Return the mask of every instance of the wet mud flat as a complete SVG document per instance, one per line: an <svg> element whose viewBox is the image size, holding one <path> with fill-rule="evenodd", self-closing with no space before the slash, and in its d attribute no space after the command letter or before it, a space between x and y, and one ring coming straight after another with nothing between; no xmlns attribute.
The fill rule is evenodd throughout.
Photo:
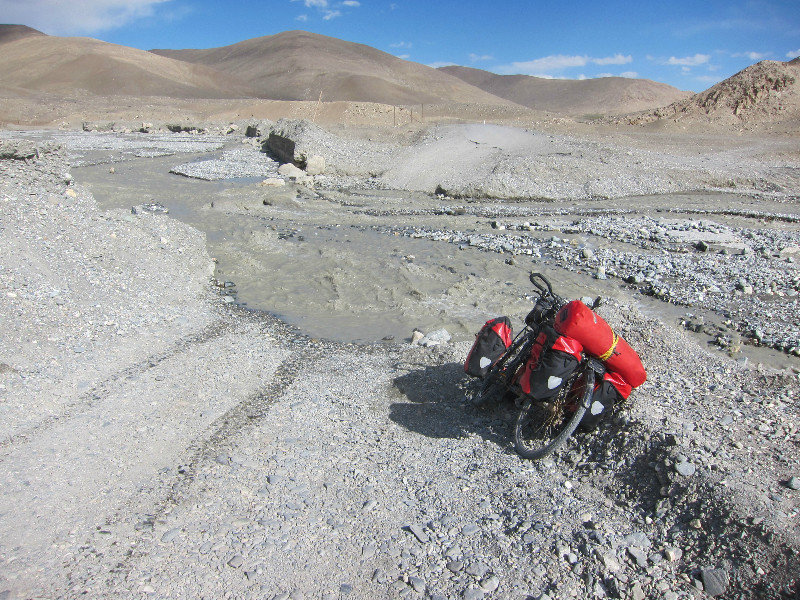
<svg viewBox="0 0 800 600"><path fill-rule="evenodd" d="M72 521L56 546L40 535L47 558L34 560L18 548L2 548L3 572L35 574L46 563L49 577L37 586L63 596L102 594L124 597L213 594L240 597L457 597L687 597L782 598L797 591L800 501L790 482L798 473L798 381L791 353L745 343L739 352L707 343L715 337L680 326L686 312L701 313L733 331L734 321L692 295L729 293L732 302L752 296L725 273L725 264L769 275L777 302L793 300L787 281L778 277L781 249L743 253L734 245L752 229L760 244L781 243L797 234L791 199L689 194L562 203L456 199L417 192L347 186L270 188L241 180L196 181L168 174L173 165L226 156L222 148L167 157L135 157L70 169L81 190L91 190L98 202L124 229L144 222L156 230L143 253L131 246L132 258L150 266L161 253L171 251L170 215L204 232L208 253L217 259L215 279L236 285L218 290L231 300L211 334L186 338L188 322L167 358L140 347L135 370L121 370L102 385L93 386L64 414L2 448L3 476L31 515L40 510L40 480L13 474L59 465L46 454L53 438L72 453L61 455L78 477L82 449L69 437L77 422L98 430L97 441L130 440L96 449L95 464L139 464L118 486L89 468L95 489L107 489L96 524ZM604 296L601 314L642 354L650 379L636 394L636 405L597 434L580 434L553 461L526 463L513 454L508 431L515 411L504 403L483 413L469 408L461 363L475 329L488 317L507 313L519 320L530 307L528 271L544 270L565 297ZM434 328L446 324L455 335L454 343L425 349L405 343L411 327ZM158 300L180 277L158 278L149 268L145 298ZM262 307L300 325L307 337L254 310L266 297L273 305ZM137 463L138 440L151 439L167 440ZM169 215L129 211L153 201L169 208ZM20 540L26 532L5 516L0 523ZM352 332L364 330L365 345L316 338L360 339ZM90 252L81 259L94 269L104 253ZM12 382L15 405L31 394ZM76 212L68 227L93 224ZM127 408L121 421L111 419L122 402ZM92 290L102 290L106 279L95 275ZM46 212L47 197L27 217ZM696 247L698 233L710 248Z"/></svg>

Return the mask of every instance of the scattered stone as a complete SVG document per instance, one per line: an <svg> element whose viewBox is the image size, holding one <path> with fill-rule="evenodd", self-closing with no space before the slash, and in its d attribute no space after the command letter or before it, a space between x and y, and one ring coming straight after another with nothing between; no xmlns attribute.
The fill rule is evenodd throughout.
<svg viewBox="0 0 800 600"><path fill-rule="evenodd" d="M631 600L646 600L646 595L643 590L640 583L636 582L631 586L630 591L630 596Z"/></svg>
<svg viewBox="0 0 800 600"><path fill-rule="evenodd" d="M479 579L483 578L485 574L489 571L489 566L484 563L477 561L479 562L474 562L468 566L465 572Z"/></svg>
<svg viewBox="0 0 800 600"><path fill-rule="evenodd" d="M425 582L421 578L413 576L409 578L409 583L413 589L419 593L423 593L425 590Z"/></svg>
<svg viewBox="0 0 800 600"><path fill-rule="evenodd" d="M484 591L478 588L471 587L464 591L463 596L463 600L481 600L484 595Z"/></svg>
<svg viewBox="0 0 800 600"><path fill-rule="evenodd" d="M161 537L161 542L167 543L173 541L179 534L181 530L181 527L176 527L165 532Z"/></svg>
<svg viewBox="0 0 800 600"><path fill-rule="evenodd" d="M267 178L262 181L259 185L267 187L278 187L286 185L285 180L281 178Z"/></svg>
<svg viewBox="0 0 800 600"><path fill-rule="evenodd" d="M696 466L688 461L684 461L675 464L675 469L681 476L689 477L695 474L696 470Z"/></svg>
<svg viewBox="0 0 800 600"><path fill-rule="evenodd" d="M451 336L447 330L443 328L441 328L425 335L424 337L419 340L419 344L425 347L429 347L444 344L450 341Z"/></svg>
<svg viewBox="0 0 800 600"><path fill-rule="evenodd" d="M800 477L796 476L792 476L794 477L790 478L787 484L788 487L793 490L800 490Z"/></svg>
<svg viewBox="0 0 800 600"><path fill-rule="evenodd" d="M622 568L617 558L611 554L607 553L602 553L600 557L606 569L612 573L616 573L622 570Z"/></svg>
<svg viewBox="0 0 800 600"><path fill-rule="evenodd" d="M669 547L664 550L664 555L667 560L671 562L675 562L681 558L683 553L681 549L673 547Z"/></svg>
<svg viewBox="0 0 800 600"><path fill-rule="evenodd" d="M646 553L638 547L628 547L628 552L635 560L638 566L642 568L646 568L648 563L648 559Z"/></svg>
<svg viewBox="0 0 800 600"><path fill-rule="evenodd" d="M712 597L715 597L724 594L728 586L729 580L727 571L723 569L714 569L706 568L701 571L701 575L703 586L705 593Z"/></svg>
<svg viewBox="0 0 800 600"><path fill-rule="evenodd" d="M498 577L493 575L481 581L479 585L481 589L488 593L495 591L499 586L500 582Z"/></svg>
<svg viewBox="0 0 800 600"><path fill-rule="evenodd" d="M228 566L237 569L244 563L244 558L238 554L233 557L227 562Z"/></svg>
<svg viewBox="0 0 800 600"><path fill-rule="evenodd" d="M462 561L455 560L451 560L446 563L447 569L454 573L460 572L465 567Z"/></svg>
<svg viewBox="0 0 800 600"><path fill-rule="evenodd" d="M426 543L430 540L427 535L424 531L422 527L417 524L412 524L407 527L415 537L422 543Z"/></svg>

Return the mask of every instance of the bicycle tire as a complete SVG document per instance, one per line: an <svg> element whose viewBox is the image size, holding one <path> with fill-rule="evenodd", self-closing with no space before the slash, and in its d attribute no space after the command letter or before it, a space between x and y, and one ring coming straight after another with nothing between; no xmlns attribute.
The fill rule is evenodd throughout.
<svg viewBox="0 0 800 600"><path fill-rule="evenodd" d="M517 417L514 429L514 448L523 459L540 459L552 453L561 447L578 426L584 415L590 402L594 390L595 372L588 364L584 372L579 375L564 393L557 395L551 402L532 399L526 400ZM580 396L575 412L569 417L562 414L571 391L579 380L583 378L583 387L580 391ZM542 420L541 411L544 411L546 420ZM556 419L556 423L547 423Z"/></svg>

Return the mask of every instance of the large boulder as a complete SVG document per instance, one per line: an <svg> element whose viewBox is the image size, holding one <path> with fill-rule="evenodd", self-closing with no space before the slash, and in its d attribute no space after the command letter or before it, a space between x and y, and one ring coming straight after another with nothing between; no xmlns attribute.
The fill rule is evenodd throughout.
<svg viewBox="0 0 800 600"><path fill-rule="evenodd" d="M281 175L298 184L308 186L313 186L313 177L306 174L306 172L290 163L288 163L280 166L278 170L279 175Z"/></svg>
<svg viewBox="0 0 800 600"><path fill-rule="evenodd" d="M26 140L0 140L0 159L26 160L39 157L39 150L34 142Z"/></svg>
<svg viewBox="0 0 800 600"><path fill-rule="evenodd" d="M317 175L321 174L325 172L325 161L324 157L316 154L309 156L306 162L306 171L308 175Z"/></svg>
<svg viewBox="0 0 800 600"><path fill-rule="evenodd" d="M295 151L296 145L293 140L277 133L271 132L266 141L262 145L262 150L272 158L282 163L295 163Z"/></svg>

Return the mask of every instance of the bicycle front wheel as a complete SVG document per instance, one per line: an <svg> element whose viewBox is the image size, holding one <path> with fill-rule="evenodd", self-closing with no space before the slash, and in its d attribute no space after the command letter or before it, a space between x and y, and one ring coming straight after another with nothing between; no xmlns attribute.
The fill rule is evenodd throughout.
<svg viewBox="0 0 800 600"><path fill-rule="evenodd" d="M587 367L572 383L550 400L527 399L517 418L514 431L514 442L517 453L522 457L528 459L540 459L552 453L561 447L578 426L584 415L590 402L594 389L595 373L591 367Z"/></svg>

